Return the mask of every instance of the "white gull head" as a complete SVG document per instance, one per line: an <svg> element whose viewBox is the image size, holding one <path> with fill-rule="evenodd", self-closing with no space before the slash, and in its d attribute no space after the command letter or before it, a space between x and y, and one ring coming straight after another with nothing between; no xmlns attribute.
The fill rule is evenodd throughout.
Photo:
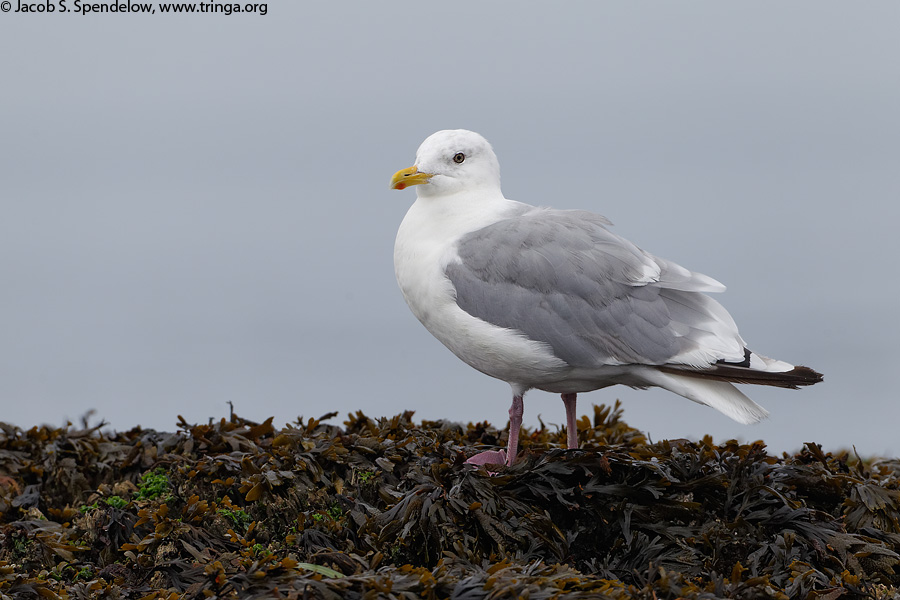
<svg viewBox="0 0 900 600"><path fill-rule="evenodd" d="M415 165L396 173L390 185L395 189L403 189L410 185L420 185L417 191L419 197L441 196L473 191L494 192L500 194L500 174L499 163L489 142L483 136L471 131L458 129L438 131L424 140L417 150Z"/></svg>

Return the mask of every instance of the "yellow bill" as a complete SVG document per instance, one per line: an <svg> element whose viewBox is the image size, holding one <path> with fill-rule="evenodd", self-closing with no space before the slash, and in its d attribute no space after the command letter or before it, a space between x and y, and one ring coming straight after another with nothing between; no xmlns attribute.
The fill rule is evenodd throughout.
<svg viewBox="0 0 900 600"><path fill-rule="evenodd" d="M390 188L393 189L402 190L409 186L418 185L426 183L434 175L429 173L419 172L416 165L408 168L398 171L392 176Z"/></svg>

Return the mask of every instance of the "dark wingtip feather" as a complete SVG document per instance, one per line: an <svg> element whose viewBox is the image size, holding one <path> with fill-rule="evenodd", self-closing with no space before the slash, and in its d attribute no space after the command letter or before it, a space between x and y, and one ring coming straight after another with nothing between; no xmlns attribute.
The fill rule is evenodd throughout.
<svg viewBox="0 0 900 600"><path fill-rule="evenodd" d="M797 382L797 385L805 386L806 385L812 385L823 381L824 375L808 367L802 366L797 366L793 370L783 374L785 375L792 375L803 380Z"/></svg>
<svg viewBox="0 0 900 600"><path fill-rule="evenodd" d="M797 389L802 386L808 386L823 381L823 374L804 366L795 366L792 370L783 372L773 372L756 370L730 363L718 363L706 369L698 370L680 367L662 366L660 370L677 374L722 380L734 383L764 385L793 389Z"/></svg>

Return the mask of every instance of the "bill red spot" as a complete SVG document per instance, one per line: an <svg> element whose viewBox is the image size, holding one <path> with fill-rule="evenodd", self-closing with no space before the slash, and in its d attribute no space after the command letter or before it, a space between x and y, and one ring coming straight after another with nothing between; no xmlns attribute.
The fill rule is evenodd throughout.
<svg viewBox="0 0 900 600"><path fill-rule="evenodd" d="M405 183L399 182L401 183L397 183L395 187L396 189L401 190L405 189L406 185Z"/></svg>

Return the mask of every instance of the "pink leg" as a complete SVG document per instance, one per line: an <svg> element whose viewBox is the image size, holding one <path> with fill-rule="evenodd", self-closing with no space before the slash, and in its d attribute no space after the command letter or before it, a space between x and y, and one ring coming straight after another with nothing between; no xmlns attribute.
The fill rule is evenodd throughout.
<svg viewBox="0 0 900 600"><path fill-rule="evenodd" d="M518 443L518 439L524 411L523 396L514 396L512 404L509 410L510 425L507 452L507 462L508 466L512 466L516 458Z"/></svg>
<svg viewBox="0 0 900 600"><path fill-rule="evenodd" d="M577 434L576 413L576 404L577 394L573 393L562 394L562 399L564 403L566 411L567 433L567 441L569 450L578 448Z"/></svg>
<svg viewBox="0 0 900 600"><path fill-rule="evenodd" d="M524 409L523 396L514 396L512 405L509 411L510 423L509 436L507 450L493 451L485 451L472 456L465 463L478 465L491 464L501 464L505 463L511 467L516 457L518 444L518 436L520 431Z"/></svg>

